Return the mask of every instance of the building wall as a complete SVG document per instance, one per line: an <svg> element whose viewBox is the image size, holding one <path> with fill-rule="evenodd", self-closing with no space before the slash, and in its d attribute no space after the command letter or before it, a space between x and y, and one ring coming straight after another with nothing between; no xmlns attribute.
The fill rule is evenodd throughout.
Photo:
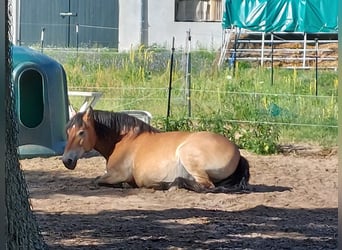
<svg viewBox="0 0 342 250"><path fill-rule="evenodd" d="M78 45L84 47L108 47L117 48L118 44L118 0L49 0L48 5L46 0L16 0L14 13L14 17L16 26L14 33L14 43L21 45L36 45L41 43L41 33L43 28L45 28L44 37L44 44L47 46L70 47L76 47L76 25L79 24L78 35ZM70 16L64 16L60 13L73 13L78 15Z"/></svg>
<svg viewBox="0 0 342 250"><path fill-rule="evenodd" d="M119 38L118 45L119 51L123 51L128 50L132 47L136 47L140 45L140 36L141 14L141 0L119 0Z"/></svg>
<svg viewBox="0 0 342 250"><path fill-rule="evenodd" d="M175 0L148 0L148 45L152 45L163 46L169 48L172 42L172 37L175 37L175 47L185 47L186 32L190 30L192 39L191 45L195 49L201 48L212 49L218 49L222 43L222 29L221 22L175 22ZM119 50L127 50L131 48L131 46L140 46L141 24L141 8L142 0L120 0L119 23L120 23L119 36Z"/></svg>
<svg viewBox="0 0 342 250"><path fill-rule="evenodd" d="M12 0L15 7L14 17L13 43L20 45L35 45L40 44L41 30L45 27L44 40L44 46L76 47L76 36L75 25L79 23L79 47L107 47L116 48L120 51L126 51L132 48L136 48L143 44L150 46L154 45L170 49L173 37L175 37L175 47L185 47L186 32L190 30L192 38L192 48L218 49L222 42L222 33L221 22L175 22L175 0L49 0L49 4L45 4L47 0ZM70 12L77 13L77 17L61 17L60 13L69 11L70 4ZM146 23L142 18L146 17Z"/></svg>

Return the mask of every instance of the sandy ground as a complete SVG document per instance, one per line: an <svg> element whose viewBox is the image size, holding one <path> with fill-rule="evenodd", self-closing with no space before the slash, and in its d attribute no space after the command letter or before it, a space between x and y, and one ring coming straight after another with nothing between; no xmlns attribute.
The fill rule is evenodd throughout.
<svg viewBox="0 0 342 250"><path fill-rule="evenodd" d="M337 187L338 163L336 149L327 150L297 147L292 149L290 154L281 154L269 156L261 156L242 151L251 164L251 178L249 191L242 193L215 193L200 194L185 190L157 191L148 189L118 188L102 187L96 190L91 183L93 179L104 172L105 162L102 157L94 156L80 159L74 171L66 170L59 157L24 159L20 161L30 190L32 206L49 249L337 249L337 223L338 191Z"/></svg>

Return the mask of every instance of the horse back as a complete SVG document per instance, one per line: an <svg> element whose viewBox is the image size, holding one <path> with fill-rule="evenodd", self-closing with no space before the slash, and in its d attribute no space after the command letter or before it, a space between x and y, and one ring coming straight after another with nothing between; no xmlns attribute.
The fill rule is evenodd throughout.
<svg viewBox="0 0 342 250"><path fill-rule="evenodd" d="M173 181L176 177L189 178L195 175L207 175L214 183L226 178L234 172L238 164L240 158L240 154L236 145L221 135L209 132L198 132L194 133L188 132L166 132L164 133L145 133L136 138L135 142L133 175L138 186L147 186L153 182L168 182Z"/></svg>

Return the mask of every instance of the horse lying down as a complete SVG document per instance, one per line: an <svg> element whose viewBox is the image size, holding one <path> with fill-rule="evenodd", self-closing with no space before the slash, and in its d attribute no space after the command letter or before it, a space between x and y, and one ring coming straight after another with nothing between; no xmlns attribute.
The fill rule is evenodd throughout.
<svg viewBox="0 0 342 250"><path fill-rule="evenodd" d="M237 146L222 135L209 132L162 132L138 119L123 113L95 110L90 107L85 112L81 112L72 117L66 126L67 142L62 160L66 168L71 170L75 169L78 160L84 153L94 149L100 153L106 160L106 173L94 180L97 185L113 185L127 183L134 187L141 187L158 189L183 188L198 192L214 192L224 189L236 191L246 189L250 177L248 161L241 155Z"/></svg>

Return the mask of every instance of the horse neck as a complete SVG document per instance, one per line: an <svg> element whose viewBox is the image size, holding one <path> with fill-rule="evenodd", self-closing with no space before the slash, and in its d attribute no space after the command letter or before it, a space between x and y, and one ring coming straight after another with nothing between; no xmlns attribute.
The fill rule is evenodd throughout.
<svg viewBox="0 0 342 250"><path fill-rule="evenodd" d="M114 130L104 126L103 125L99 123L95 123L96 140L94 148L97 151L108 160L108 159L114 150L115 146L121 139L119 134Z"/></svg>
<svg viewBox="0 0 342 250"><path fill-rule="evenodd" d="M107 160L108 160L110 156L113 151L114 147L113 148L113 149L107 147L101 144L96 144L94 148L97 152L98 152Z"/></svg>
<svg viewBox="0 0 342 250"><path fill-rule="evenodd" d="M108 159L114 150L117 143L121 141L124 138L128 140L133 139L140 134L147 132L151 133L155 133L160 132L154 128L137 121L135 122L131 120L132 124L127 127L113 117L113 119L108 124L102 122L97 115L94 121L94 126L96 137L96 142L94 148L96 150L101 154L107 159ZM121 114L116 114L120 117Z"/></svg>

